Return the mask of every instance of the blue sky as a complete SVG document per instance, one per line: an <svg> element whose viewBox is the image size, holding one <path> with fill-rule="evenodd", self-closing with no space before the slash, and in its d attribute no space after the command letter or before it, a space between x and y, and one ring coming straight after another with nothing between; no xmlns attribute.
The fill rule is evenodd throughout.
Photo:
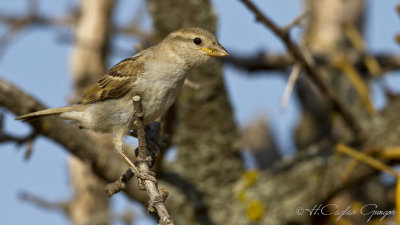
<svg viewBox="0 0 400 225"><path fill-rule="evenodd" d="M66 160L68 153L56 144L44 138L35 139L33 155L28 162L23 161L24 147L19 148L12 144L1 145L0 158L0 176L3 181L0 193L0 210L4 224L53 224L60 225L69 224L68 220L60 213L46 211L18 200L17 195L20 191L27 191L53 201L66 199L71 195L68 182ZM67 29L55 29L31 28L20 33L17 38L0 56L0 76L12 82L50 107L65 105L72 88L69 65L71 45L58 43L57 39L65 33L72 32ZM299 113L294 95L284 113L279 112L279 104L286 80L280 75L263 72L252 78L247 77L244 72L231 67L225 67L225 79L231 101L235 110L235 118L240 126L244 126L256 115L267 117L283 152L290 153L294 151L291 131L294 126ZM219 19L218 36L221 42L230 52L248 54L261 50L277 52L284 50L282 43L268 30L256 22L253 15L238 1L229 1L213 0ZM400 32L400 18L395 11L396 0L374 1L368 1L369 8L366 27L366 38L370 52L398 52L399 46L394 43L394 35ZM287 24L302 12L302 1L296 0L281 1L277 0L264 1L258 0L256 3L275 21L281 25ZM40 11L48 15L61 15L73 4L66 0L39 0ZM116 20L120 24L132 18L136 6L144 5L143 1L122 0L118 5ZM23 14L26 6L26 0L2 0L0 4L0 11L8 11ZM6 114L6 131L16 134L25 134L29 132L29 126L13 120L14 115ZM123 195L113 197L113 208L117 211L134 207ZM135 40L133 38L119 37L114 40L115 46L132 50ZM399 73L393 74L386 79L393 90L399 91L400 83ZM374 101L379 106L383 106L385 101L381 91L377 85L373 85ZM128 56L121 54L115 54L110 59L110 65ZM151 29L151 22L146 14L143 25L147 30ZM5 32L4 26L0 26L0 35ZM142 219L140 224L148 224L148 220ZM299 35L299 29L293 33Z"/></svg>

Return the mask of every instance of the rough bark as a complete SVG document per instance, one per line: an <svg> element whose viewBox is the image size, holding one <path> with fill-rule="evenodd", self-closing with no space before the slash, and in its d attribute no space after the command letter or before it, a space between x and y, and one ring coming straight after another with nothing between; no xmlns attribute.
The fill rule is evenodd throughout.
<svg viewBox="0 0 400 225"><path fill-rule="evenodd" d="M371 176L379 172L372 169L364 164L359 164L351 173L349 179L343 179L342 175L346 172L345 170L352 161L350 157L333 155L326 159L325 155L333 152L332 143L324 143L326 144L312 146L287 163L281 162L283 166L274 174L262 174L260 181L256 183L250 192L263 200L271 207L266 209L267 213L261 224L295 224L309 223L311 218L309 214L305 213L301 215L297 214L296 209L299 207L312 209L316 204L322 204L341 191L352 186L360 183ZM374 117L369 125L370 131L368 140L359 149L365 149L376 146L384 148L387 147L400 145L400 128L397 126L400 121L400 116L398 112L400 108L400 99L396 98L389 103L386 108L376 115Z"/></svg>

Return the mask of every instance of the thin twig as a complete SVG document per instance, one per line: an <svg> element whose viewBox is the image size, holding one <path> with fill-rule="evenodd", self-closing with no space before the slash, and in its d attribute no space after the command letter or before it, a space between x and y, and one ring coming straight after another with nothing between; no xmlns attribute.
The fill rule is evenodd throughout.
<svg viewBox="0 0 400 225"><path fill-rule="evenodd" d="M51 202L40 197L26 192L23 192L19 193L19 198L24 201L28 202L40 207L41 208L51 210L60 210L65 211L67 207L68 203L69 202Z"/></svg>
<svg viewBox="0 0 400 225"><path fill-rule="evenodd" d="M13 142L17 144L18 145L20 145L24 143L28 143L28 142L33 140L37 135L37 133L33 132L32 133L27 135L28 136L20 137L19 137L12 135L4 133L0 133L0 143L11 142Z"/></svg>
<svg viewBox="0 0 400 225"><path fill-rule="evenodd" d="M0 113L0 144L8 142L13 142L19 146L23 144L26 144L26 151L24 155L24 160L29 160L33 150L33 144L34 140L38 134L39 133L35 130L34 130L29 134L25 136L21 137L15 136L4 132L4 114Z"/></svg>
<svg viewBox="0 0 400 225"><path fill-rule="evenodd" d="M281 111L284 111L290 98L291 94L293 91L295 84L298 79L299 75L300 75L302 66L299 64L295 64L293 67L292 72L290 73L288 81L284 91L284 93L281 101L280 108Z"/></svg>
<svg viewBox="0 0 400 225"><path fill-rule="evenodd" d="M359 30L358 30L354 24L349 23L344 25L344 28L345 34L354 48L362 55L363 61L368 71L372 76L377 77L382 74L382 69L378 61L374 56L367 52L365 40L363 39L362 35Z"/></svg>
<svg viewBox="0 0 400 225"><path fill-rule="evenodd" d="M34 138L29 138L26 142L26 150L24 156L24 160L26 161L30 159L33 151L33 148Z"/></svg>
<svg viewBox="0 0 400 225"><path fill-rule="evenodd" d="M151 172L149 166L152 160L151 155L147 149L146 136L143 120L143 116L144 114L140 96L137 95L132 98L133 102L135 113L136 118L134 122L135 127L137 127L137 133L139 145L138 150L137 160L139 169L142 172L150 174ZM174 223L170 217L165 205L165 200L167 195L167 191L161 191L162 193L160 195L160 191L157 186L157 183L151 180L143 180L140 178L138 178L139 184L143 184L150 198L149 204L148 211L152 212L157 211L159 218L160 218L159 223L161 225L173 225Z"/></svg>
<svg viewBox="0 0 400 225"><path fill-rule="evenodd" d="M337 97L335 93L331 88L321 77L316 68L311 65L306 59L302 53L300 49L291 39L288 32L286 32L275 24L274 22L261 12L261 11L252 1L248 0L241 0L255 15L257 20L261 22L275 33L285 44L287 49L292 55L295 60L302 65L307 73L308 77L313 81L321 92L332 104L333 108L340 114L348 126L353 132L357 138L362 140L366 138L363 130L357 119L350 112L345 106Z"/></svg>
<svg viewBox="0 0 400 225"><path fill-rule="evenodd" d="M400 146L396 146L392 147L389 147L381 149L378 150L380 151L376 151L377 155L377 157L384 159L389 159L393 160L396 159L400 159Z"/></svg>
<svg viewBox="0 0 400 225"><path fill-rule="evenodd" d="M336 150L340 152L348 155L359 161L367 164L374 168L387 173L391 175L396 178L398 177L398 173L391 167L384 163L369 156L350 147L343 144L338 144L335 148Z"/></svg>
<svg viewBox="0 0 400 225"><path fill-rule="evenodd" d="M121 221L125 224L132 224L133 220L137 217L132 209L128 209L121 213L110 213L110 211L103 211L95 213L90 215L83 224L87 225L102 224L110 224L113 222L117 222ZM69 216L71 212L71 207L73 207L73 200L71 200L55 202L49 201L39 196L34 195L27 192L22 192L18 194L21 200L39 207L42 209L51 210L55 210L60 211L64 213Z"/></svg>
<svg viewBox="0 0 400 225"><path fill-rule="evenodd" d="M307 18L310 14L307 10L306 12L304 12L294 20L286 26L283 28L284 32L289 32L290 30L291 29L296 26L300 24L303 20Z"/></svg>
<svg viewBox="0 0 400 225"><path fill-rule="evenodd" d="M339 55L338 55L334 57L332 61L332 65L342 71L345 76L346 76L356 92L359 96L367 112L371 115L375 114L376 111L372 101L371 98L369 89L367 85L362 78L362 76L357 70L353 64L349 63L343 56Z"/></svg>
<svg viewBox="0 0 400 225"><path fill-rule="evenodd" d="M63 16L55 17L40 14L36 11L29 11L22 16L1 12L0 13L0 23L5 24L15 29L21 29L31 27L72 27L76 25L78 21L78 17L73 13L69 13ZM131 23L123 26L113 26L111 33L138 37L143 40L152 40L152 33L146 32L140 27L136 24Z"/></svg>
<svg viewBox="0 0 400 225"><path fill-rule="evenodd" d="M126 185L127 183L134 175L133 171L129 168L125 173L120 176L118 180L117 180L112 183L106 185L105 190L108 196L110 197L115 194L126 188Z"/></svg>

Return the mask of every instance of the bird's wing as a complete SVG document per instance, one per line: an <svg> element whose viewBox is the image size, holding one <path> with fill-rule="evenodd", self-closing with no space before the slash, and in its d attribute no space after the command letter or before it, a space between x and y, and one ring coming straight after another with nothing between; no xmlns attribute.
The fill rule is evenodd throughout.
<svg viewBox="0 0 400 225"><path fill-rule="evenodd" d="M143 75L144 71L144 64L142 58L143 54L139 54L124 60L119 63L110 69L105 76L104 76L91 88L87 91L79 102L81 104L88 104L111 98L118 98L124 96L130 89L135 81Z"/></svg>

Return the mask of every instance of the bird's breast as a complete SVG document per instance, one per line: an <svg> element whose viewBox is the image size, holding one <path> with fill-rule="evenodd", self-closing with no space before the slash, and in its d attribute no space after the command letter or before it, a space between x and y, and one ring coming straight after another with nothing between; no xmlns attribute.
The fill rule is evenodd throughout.
<svg viewBox="0 0 400 225"><path fill-rule="evenodd" d="M184 77L183 76L178 79L173 79L166 77L155 79L145 82L141 96L143 100L142 102L144 111L144 116L145 124L151 123L166 112L175 101L183 85L184 81Z"/></svg>

